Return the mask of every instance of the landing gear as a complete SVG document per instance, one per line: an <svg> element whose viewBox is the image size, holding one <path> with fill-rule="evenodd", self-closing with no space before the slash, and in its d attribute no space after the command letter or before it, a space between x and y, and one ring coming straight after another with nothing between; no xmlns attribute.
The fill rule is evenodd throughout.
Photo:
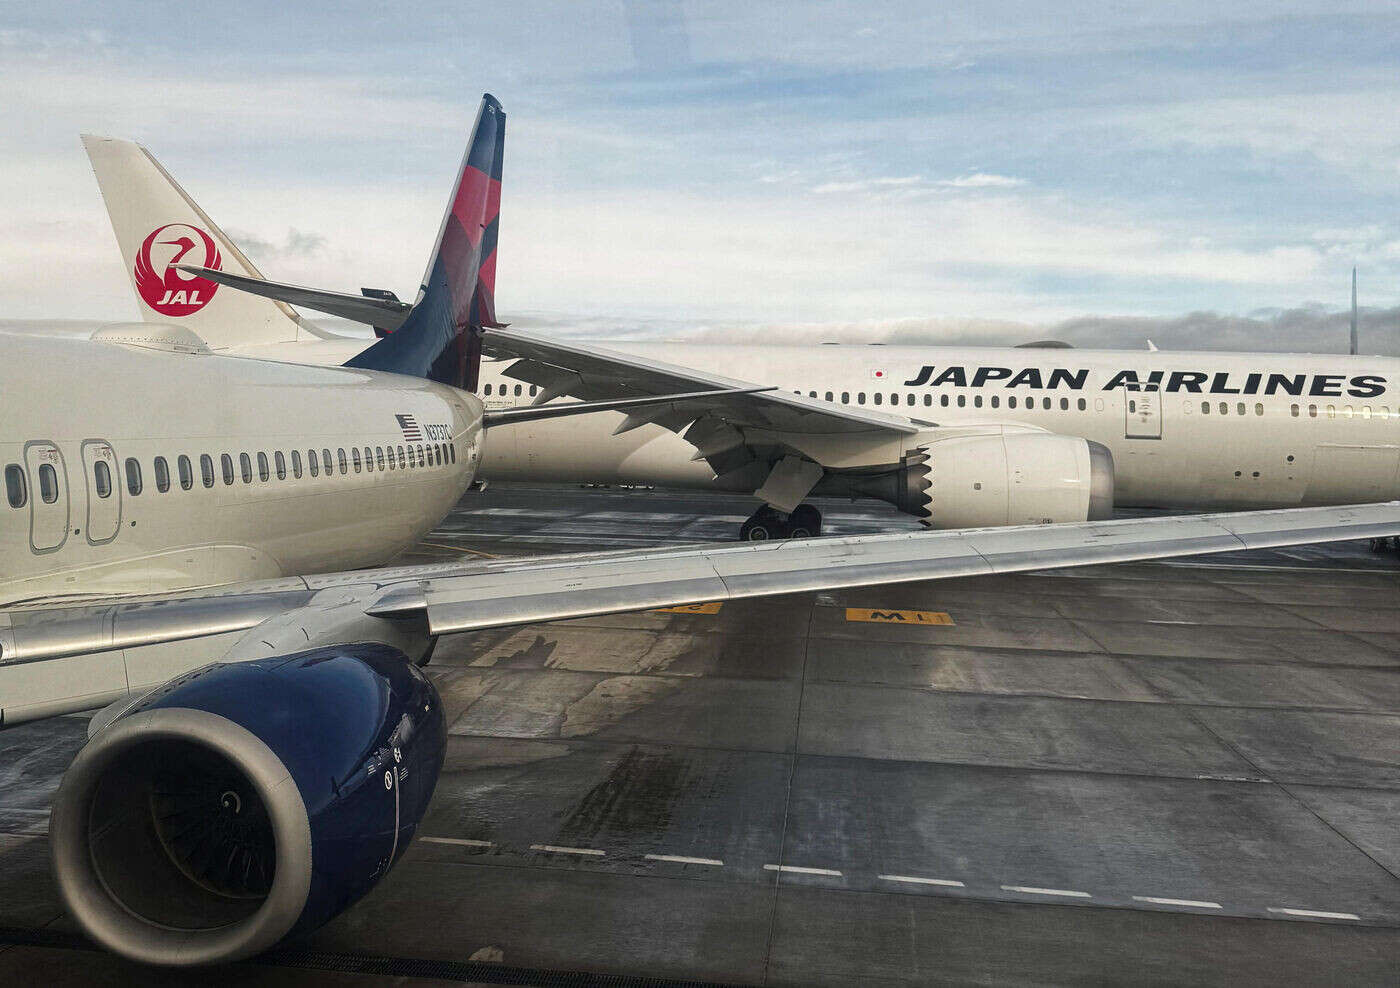
<svg viewBox="0 0 1400 988"><path fill-rule="evenodd" d="M740 527L740 541L766 541L772 539L817 537L821 530L821 513L809 504L801 504L787 516L766 504L759 507Z"/></svg>

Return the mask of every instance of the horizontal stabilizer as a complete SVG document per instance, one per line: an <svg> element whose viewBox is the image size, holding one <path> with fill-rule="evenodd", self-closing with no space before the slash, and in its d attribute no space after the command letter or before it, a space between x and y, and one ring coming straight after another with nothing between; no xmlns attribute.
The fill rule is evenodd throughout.
<svg viewBox="0 0 1400 988"><path fill-rule="evenodd" d="M715 404L714 399L776 390L774 386L728 389L575 403L536 405L485 412L483 425L487 427L605 411L645 407L669 404L695 404L697 416L704 407Z"/></svg>
<svg viewBox="0 0 1400 988"><path fill-rule="evenodd" d="M391 293L375 290L373 295L356 295L327 291L251 278L195 265L178 264L177 269L237 290L314 310L371 326L390 333L401 326L412 309L411 305L394 298Z"/></svg>

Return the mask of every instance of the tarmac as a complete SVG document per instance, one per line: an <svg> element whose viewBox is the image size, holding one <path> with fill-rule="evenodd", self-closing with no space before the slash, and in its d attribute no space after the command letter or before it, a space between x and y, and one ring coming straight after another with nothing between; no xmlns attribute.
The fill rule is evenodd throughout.
<svg viewBox="0 0 1400 988"><path fill-rule="evenodd" d="M451 735L446 765L417 841L379 888L310 938L249 962L199 973L198 982L327 985L455 983L889 985L959 983L1397 984L1400 967L1400 557L1349 544L956 580L575 620L442 639L429 669L448 704ZM68 717L0 732L0 984L189 983L190 974L157 974L91 949L65 917L48 870L47 805L85 734L85 718ZM750 508L746 500L650 491L497 486L471 495L404 562L730 540ZM829 534L917 528L912 521L876 504L821 502Z"/></svg>

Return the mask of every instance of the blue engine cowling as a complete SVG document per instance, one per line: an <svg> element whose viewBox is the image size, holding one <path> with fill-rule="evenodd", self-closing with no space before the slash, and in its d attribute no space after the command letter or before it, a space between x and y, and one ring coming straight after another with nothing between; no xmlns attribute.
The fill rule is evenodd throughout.
<svg viewBox="0 0 1400 988"><path fill-rule="evenodd" d="M70 766L53 806L50 831L55 873L68 908L89 935L112 950L139 961L167 965L208 964L256 954L288 936L313 930L355 902L382 878L406 849L428 805L444 758L446 730L441 699L432 684L402 653L385 645L367 643L321 648L290 656L206 667L176 679L134 702L98 729Z"/></svg>

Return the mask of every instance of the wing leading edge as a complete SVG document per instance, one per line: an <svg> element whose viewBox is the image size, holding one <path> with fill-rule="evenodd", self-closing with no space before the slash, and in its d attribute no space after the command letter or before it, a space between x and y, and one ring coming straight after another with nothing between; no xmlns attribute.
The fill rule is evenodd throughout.
<svg viewBox="0 0 1400 988"><path fill-rule="evenodd" d="M1400 501L1375 504L1133 519L1054 525L889 534L720 546L702 546L367 570L230 586L213 591L110 600L106 602L0 610L0 709L5 708L5 671L11 667L61 658L213 636L316 605L317 595L335 591L338 606L375 618L404 618L426 615L430 633L435 635L698 602L1163 558L1400 535Z"/></svg>

